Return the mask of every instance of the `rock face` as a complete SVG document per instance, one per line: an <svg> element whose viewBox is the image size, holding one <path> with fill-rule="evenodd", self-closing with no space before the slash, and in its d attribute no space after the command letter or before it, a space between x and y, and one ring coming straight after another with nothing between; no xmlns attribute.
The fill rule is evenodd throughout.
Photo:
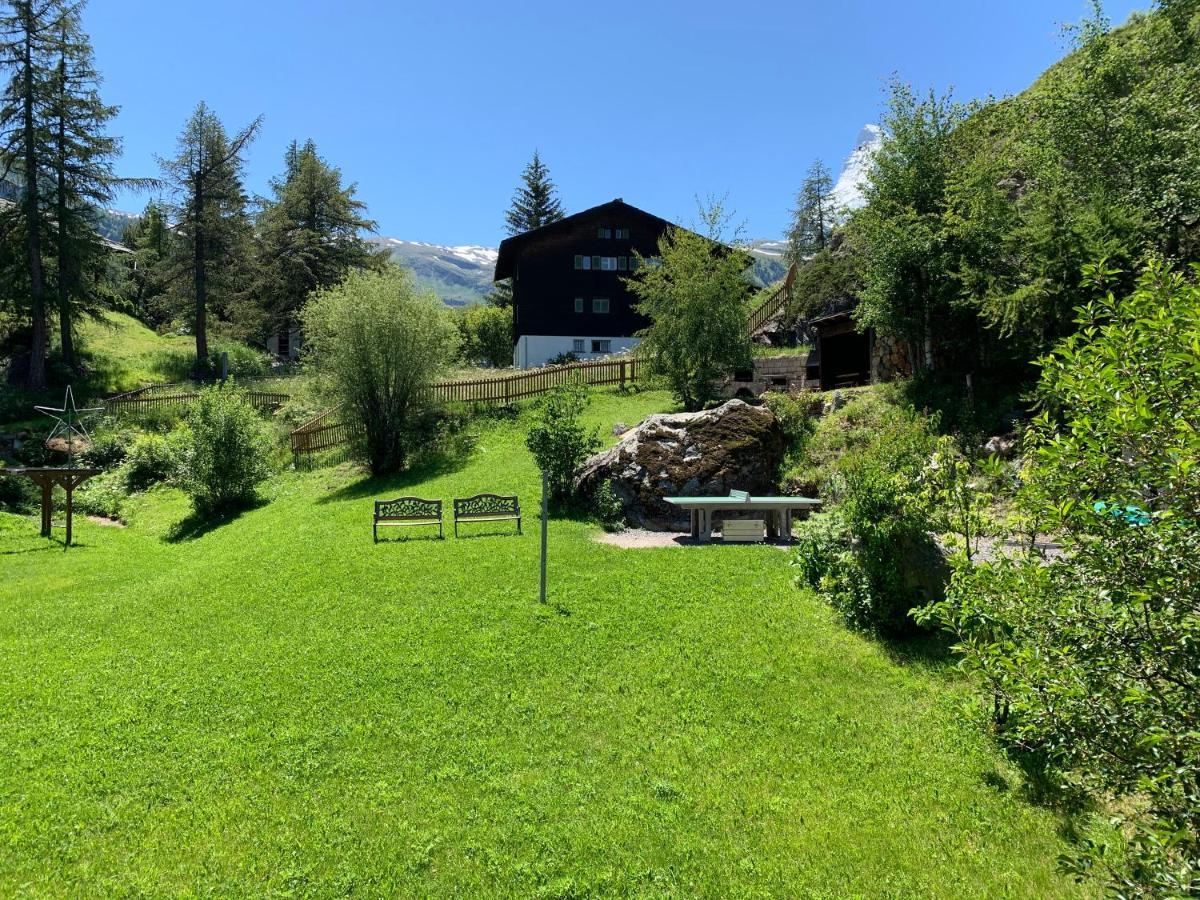
<svg viewBox="0 0 1200 900"><path fill-rule="evenodd" d="M610 483L631 524L651 528L683 528L688 516L661 498L670 496L727 495L732 488L757 493L773 493L785 446L785 435L771 410L734 399L715 409L697 412L652 415L627 434L616 446L587 460L576 475L576 487L590 492L606 481Z"/></svg>

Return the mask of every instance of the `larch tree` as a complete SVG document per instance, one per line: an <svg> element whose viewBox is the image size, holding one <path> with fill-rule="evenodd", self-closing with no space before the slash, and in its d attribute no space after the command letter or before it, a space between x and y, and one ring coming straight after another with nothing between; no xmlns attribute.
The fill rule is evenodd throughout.
<svg viewBox="0 0 1200 900"><path fill-rule="evenodd" d="M24 376L25 386L33 390L45 388L48 327L44 263L50 215L44 189L51 150L44 115L54 74L60 5L58 0L11 0L8 11L0 17L0 66L11 73L0 101L0 180L6 180L15 173L20 181L20 199L6 214L5 232L19 235L24 247L24 287L27 291L30 327L28 359Z"/></svg>
<svg viewBox="0 0 1200 900"><path fill-rule="evenodd" d="M175 203L171 211L176 221L177 251L171 265L176 276L184 276L190 285L198 368L204 369L210 365L208 343L208 316L210 300L215 293L228 304L236 290L234 276L245 264L252 227L246 211L247 199L242 182L243 154L261 128L261 116L230 137L214 112L202 101L188 120L180 136L176 156L158 159L165 179L174 191Z"/></svg>
<svg viewBox="0 0 1200 900"><path fill-rule="evenodd" d="M342 173L319 155L312 140L300 145L293 141L285 155L285 174L271 181L272 198L261 200L255 248L257 277L252 299L243 313L243 321L250 331L264 333L287 327L297 320L300 309L310 292L340 283L351 269L380 268L388 256L386 251L375 251L361 234L376 231L376 223L365 216L367 206L355 197L356 185L343 185Z"/></svg>
<svg viewBox="0 0 1200 900"><path fill-rule="evenodd" d="M99 92L100 77L94 66L92 48L80 21L81 4L64 5L57 22L57 65L50 81L45 116L48 126L50 151L47 168L52 177L47 189L52 197L53 236L56 266L54 276L63 362L73 371L80 370L73 334L73 322L80 314L96 310L98 303L97 283L104 272L109 251L96 229L95 209L111 201L116 187L148 187L153 183L147 179L116 178L112 163L120 151L120 141L106 133L106 126L119 110L102 102Z"/></svg>
<svg viewBox="0 0 1200 900"><path fill-rule="evenodd" d="M795 208L792 214L792 224L788 232L789 262L800 263L827 247L832 233L834 222L832 193L833 181L830 171L824 163L819 160L812 163L797 195Z"/></svg>

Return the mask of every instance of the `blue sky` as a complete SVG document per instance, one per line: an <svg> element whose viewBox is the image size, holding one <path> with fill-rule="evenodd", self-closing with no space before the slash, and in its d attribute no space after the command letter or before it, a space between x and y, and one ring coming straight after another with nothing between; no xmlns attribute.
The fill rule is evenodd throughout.
<svg viewBox="0 0 1200 900"><path fill-rule="evenodd" d="M670 2L589 5L571 2L443 3L289 0L92 0L84 16L105 81L104 99L123 108L112 130L124 138L123 176L157 174L154 155L171 153L182 124L199 99L209 102L231 131L263 113L265 125L246 162L250 193L264 193L290 139L313 137L320 151L354 181L383 235L446 244L496 244L517 177L536 146L548 164L569 212L618 197L682 224L693 221L696 195L725 194L750 237L777 237L783 231L794 192L813 158L824 159L836 174L863 124L878 119L885 81L893 71L920 88L953 88L960 99L1017 93L1065 51L1059 25L1084 16L1084 0L762 0L756 3ZM1109 0L1105 8L1115 23L1151 1ZM118 208L140 210L146 197L120 197Z"/></svg>

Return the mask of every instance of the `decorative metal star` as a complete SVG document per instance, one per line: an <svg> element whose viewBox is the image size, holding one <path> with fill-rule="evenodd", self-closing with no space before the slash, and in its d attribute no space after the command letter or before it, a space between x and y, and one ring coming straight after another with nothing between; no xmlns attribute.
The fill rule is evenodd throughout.
<svg viewBox="0 0 1200 900"><path fill-rule="evenodd" d="M81 416L102 411L104 407L77 409L71 386L67 386L62 408L35 406L36 410L56 420L56 424L46 439L46 445L57 436L64 435L68 458L68 468L73 468L74 447L76 436L84 441L90 441L90 436L79 420Z"/></svg>

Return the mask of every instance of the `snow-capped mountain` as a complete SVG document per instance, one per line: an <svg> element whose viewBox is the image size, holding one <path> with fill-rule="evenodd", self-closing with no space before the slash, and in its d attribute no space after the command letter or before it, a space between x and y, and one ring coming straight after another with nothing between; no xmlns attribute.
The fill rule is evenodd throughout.
<svg viewBox="0 0 1200 900"><path fill-rule="evenodd" d="M866 204L861 187L867 176L873 158L882 143L882 130L877 124L867 124L861 129L854 148L846 160L831 193L837 209L857 210Z"/></svg>
<svg viewBox="0 0 1200 900"><path fill-rule="evenodd" d="M461 306L481 301L490 292L498 252L496 248L467 245L461 246L447 246L383 237L371 239L371 243L382 249L387 249L395 260L412 270L418 284L429 288L448 305Z"/></svg>

